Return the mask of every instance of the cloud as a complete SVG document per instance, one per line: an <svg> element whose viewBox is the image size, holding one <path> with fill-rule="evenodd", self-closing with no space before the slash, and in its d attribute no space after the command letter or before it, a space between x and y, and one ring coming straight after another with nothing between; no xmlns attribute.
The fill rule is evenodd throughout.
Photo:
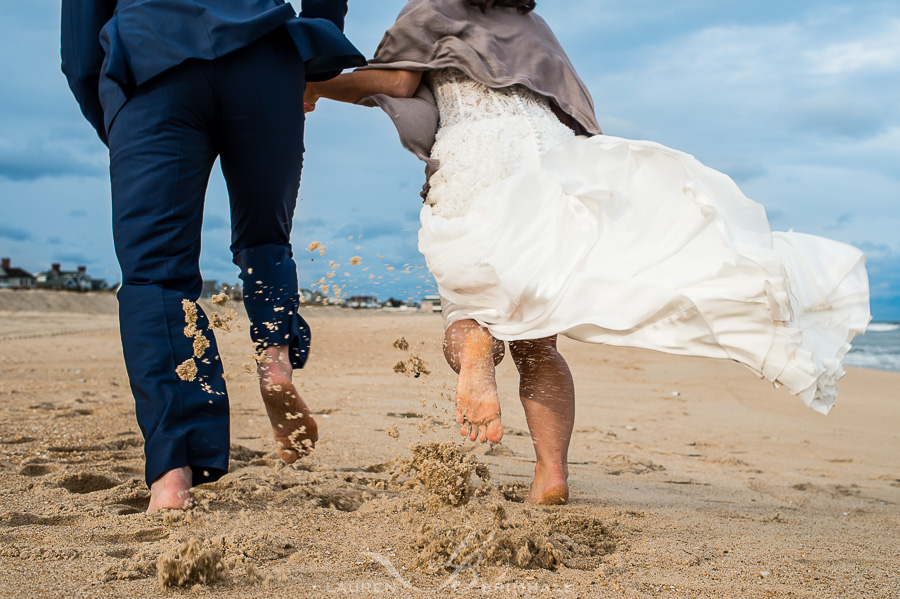
<svg viewBox="0 0 900 599"><path fill-rule="evenodd" d="M224 217L213 214L204 216L203 226L209 231L224 229L228 226L228 221Z"/></svg>
<svg viewBox="0 0 900 599"><path fill-rule="evenodd" d="M52 259L57 262L61 263L74 264L78 266L89 266L97 263L98 261L94 258L90 257L79 251L68 250L54 253Z"/></svg>
<svg viewBox="0 0 900 599"><path fill-rule="evenodd" d="M27 230L15 227L11 227L7 225L0 224L0 238L5 238L14 241L26 241L32 239L31 233Z"/></svg>
<svg viewBox="0 0 900 599"><path fill-rule="evenodd" d="M768 171L763 165L756 163L736 163L725 165L716 165L716 169L727 174L738 183L744 183L765 176Z"/></svg>
<svg viewBox="0 0 900 599"><path fill-rule="evenodd" d="M597 93L602 112L642 125L644 136L677 129L686 137L720 138L723 147L763 139L777 146L800 143L806 138L817 143L839 137L858 141L881 135L900 123L900 113L896 100L900 90L900 20L867 14L848 16L837 14L799 13L773 23L750 24L708 23L674 25L677 35L665 37L654 43L645 37L623 52L621 61L588 65L586 80ZM877 57L846 57L844 66L829 70L824 65L858 47L878 48Z"/></svg>
<svg viewBox="0 0 900 599"><path fill-rule="evenodd" d="M47 177L76 176L87 176L92 177L105 174L105 169L99 165L86 162L67 149L61 148L54 143L31 140L18 146L7 140L0 140L0 177L13 181L31 181Z"/></svg>
<svg viewBox="0 0 900 599"><path fill-rule="evenodd" d="M767 218L771 226L776 227L776 224L784 218L786 214L784 210L776 209L766 209Z"/></svg>
<svg viewBox="0 0 900 599"><path fill-rule="evenodd" d="M874 34L862 39L835 42L820 48L813 49L807 52L806 57L811 66L811 73L821 75L842 75L842 76L896 71L900 62L900 20L890 19L881 27L881 31L875 30Z"/></svg>
<svg viewBox="0 0 900 599"><path fill-rule="evenodd" d="M364 240L370 241L374 239L389 237L401 237L406 235L406 231L409 223L398 219L395 221L379 221L364 223L356 223L342 227L337 233L338 237L346 238L350 236L358 237L362 236Z"/></svg>
<svg viewBox="0 0 900 599"><path fill-rule="evenodd" d="M294 219L299 221L295 226L304 229L318 229L326 227L329 223L325 219L316 217L306 218L302 217L296 218Z"/></svg>
<svg viewBox="0 0 900 599"><path fill-rule="evenodd" d="M831 230L841 230L854 221L855 215L851 213L844 213L837 217L837 219L832 223L825 227Z"/></svg>
<svg viewBox="0 0 900 599"><path fill-rule="evenodd" d="M874 320L885 320L900 321L900 270L897 266L900 256L894 254L887 258L879 256L867 255L867 261L866 265L870 278L871 309Z"/></svg>
<svg viewBox="0 0 900 599"><path fill-rule="evenodd" d="M890 111L886 109L881 98L862 97L851 92L828 91L798 99L785 114L791 129L799 134L812 133L822 136L837 136L849 139L870 139L886 132L890 124Z"/></svg>
<svg viewBox="0 0 900 599"><path fill-rule="evenodd" d="M870 286L871 309L874 320L883 320L900 321L900 265L900 249L896 249L885 243L881 243L864 240L853 243L866 253L866 268L869 276Z"/></svg>

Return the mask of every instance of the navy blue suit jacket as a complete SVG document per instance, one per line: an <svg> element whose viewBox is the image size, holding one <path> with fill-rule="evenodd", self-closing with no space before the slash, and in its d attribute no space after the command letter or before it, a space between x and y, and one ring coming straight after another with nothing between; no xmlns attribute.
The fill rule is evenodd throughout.
<svg viewBox="0 0 900 599"><path fill-rule="evenodd" d="M335 76L343 69L364 65L364 58L342 33L348 0L302 0L302 12L297 18L291 5L281 0L62 0L61 45L62 69L83 113L106 144L108 129L133 88L191 58L210 60L246 46L283 25L289 32L304 63L308 80L320 80Z"/></svg>

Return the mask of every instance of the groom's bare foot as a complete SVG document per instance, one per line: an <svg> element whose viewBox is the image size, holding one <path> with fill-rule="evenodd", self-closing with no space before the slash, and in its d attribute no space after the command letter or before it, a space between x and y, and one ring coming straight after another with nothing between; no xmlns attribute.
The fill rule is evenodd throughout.
<svg viewBox="0 0 900 599"><path fill-rule="evenodd" d="M291 383L275 383L261 386L262 395L270 421L279 456L286 464L292 464L302 457L310 453L318 439L317 425L307 406Z"/></svg>
<svg viewBox="0 0 900 599"><path fill-rule="evenodd" d="M180 468L168 471L151 484L151 499L146 513L152 513L160 509L170 509L185 510L190 509L193 505L190 493L192 474L190 466Z"/></svg>
<svg viewBox="0 0 900 599"><path fill-rule="evenodd" d="M291 381L292 370L284 348L270 347L265 351L269 361L259 365L260 385L261 394L270 420L279 457L287 464L291 464L312 451L318 438L317 424L311 416L308 408Z"/></svg>
<svg viewBox="0 0 900 599"><path fill-rule="evenodd" d="M501 414L496 382L494 359L492 351L492 339L486 331L476 330L469 332L460 355L460 366L456 402L456 421L460 426L460 434L474 441L498 443L502 438L503 434Z"/></svg>
<svg viewBox="0 0 900 599"><path fill-rule="evenodd" d="M539 464L536 467L535 476L525 500L526 503L549 505L561 505L568 502L569 494L569 489L567 481L568 469L566 465L560 464L554 464L545 467Z"/></svg>

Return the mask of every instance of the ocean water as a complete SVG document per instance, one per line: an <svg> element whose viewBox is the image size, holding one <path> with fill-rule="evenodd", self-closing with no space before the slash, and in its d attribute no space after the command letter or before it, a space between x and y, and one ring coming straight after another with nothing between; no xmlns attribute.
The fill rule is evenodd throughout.
<svg viewBox="0 0 900 599"><path fill-rule="evenodd" d="M866 333L853 341L851 350L844 359L844 364L848 366L861 367L900 372L900 323L874 322L869 325Z"/></svg>

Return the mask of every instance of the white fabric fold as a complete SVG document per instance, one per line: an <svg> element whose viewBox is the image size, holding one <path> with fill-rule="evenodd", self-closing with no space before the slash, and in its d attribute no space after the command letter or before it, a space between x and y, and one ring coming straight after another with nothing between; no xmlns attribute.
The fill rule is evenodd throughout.
<svg viewBox="0 0 900 599"><path fill-rule="evenodd" d="M771 233L764 208L746 197L728 176L704 165L691 156L653 142L599 136L573 137L543 155L537 168L526 169L481 192L463 217L447 218L435 215L429 205L422 207L419 246L438 285L447 324L470 317L488 327L496 338L510 340L564 334L580 341L651 349L675 354L733 359L774 383L784 385L813 409L826 414L837 398L837 380L844 374L841 362L854 336L863 333L870 318L868 282L862 251L845 244L801 233Z"/></svg>

